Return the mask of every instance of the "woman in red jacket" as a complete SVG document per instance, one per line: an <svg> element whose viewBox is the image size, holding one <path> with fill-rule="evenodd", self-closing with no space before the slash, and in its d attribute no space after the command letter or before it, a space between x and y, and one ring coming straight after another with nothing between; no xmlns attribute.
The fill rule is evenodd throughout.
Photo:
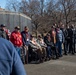
<svg viewBox="0 0 76 75"><path fill-rule="evenodd" d="M23 44L22 42L22 38L21 34L19 30L20 30L20 27L18 26L16 26L15 29L11 34L10 41L12 42L16 49L19 55L20 55L20 51Z"/></svg>

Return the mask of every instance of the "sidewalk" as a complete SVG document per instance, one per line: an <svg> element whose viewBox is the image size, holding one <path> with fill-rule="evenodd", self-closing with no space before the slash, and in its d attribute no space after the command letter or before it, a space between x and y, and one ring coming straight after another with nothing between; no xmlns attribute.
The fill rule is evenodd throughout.
<svg viewBox="0 0 76 75"><path fill-rule="evenodd" d="M39 64L25 64L25 68L27 73L27 75L76 75L76 54L74 55L69 55L65 56L65 55L59 59L57 60L53 60L47 61L43 63Z"/></svg>

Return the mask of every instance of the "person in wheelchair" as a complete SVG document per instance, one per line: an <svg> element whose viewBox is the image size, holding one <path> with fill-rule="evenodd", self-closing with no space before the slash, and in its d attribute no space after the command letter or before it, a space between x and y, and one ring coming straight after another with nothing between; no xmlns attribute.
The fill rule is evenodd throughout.
<svg viewBox="0 0 76 75"><path fill-rule="evenodd" d="M42 57L42 50L41 46L37 43L34 37L35 36L31 36L30 42L28 47L29 53L29 62L31 62L33 60L39 62L37 63L43 62Z"/></svg>
<svg viewBox="0 0 76 75"><path fill-rule="evenodd" d="M54 59L52 58L58 58L57 53L57 49L55 45L52 40L51 36L48 32L46 40L45 41L46 45L47 43L47 51L46 49L47 53L47 58L52 59L50 58Z"/></svg>
<svg viewBox="0 0 76 75"><path fill-rule="evenodd" d="M46 58L46 54L47 56L46 52L46 48L47 46L42 38L42 36L40 35L38 35L37 41L40 45L42 49L42 54L43 52L42 57L45 62Z"/></svg>

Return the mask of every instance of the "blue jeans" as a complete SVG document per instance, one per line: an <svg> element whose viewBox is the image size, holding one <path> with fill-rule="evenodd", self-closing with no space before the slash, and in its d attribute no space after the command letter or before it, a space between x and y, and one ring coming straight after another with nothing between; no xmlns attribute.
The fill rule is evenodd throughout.
<svg viewBox="0 0 76 75"><path fill-rule="evenodd" d="M50 57L51 55L51 46L47 46L47 57Z"/></svg>
<svg viewBox="0 0 76 75"><path fill-rule="evenodd" d="M62 56L62 42L58 41L57 44L59 55Z"/></svg>
<svg viewBox="0 0 76 75"><path fill-rule="evenodd" d="M15 46L17 53L18 51L19 57L21 53L21 48L16 46Z"/></svg>

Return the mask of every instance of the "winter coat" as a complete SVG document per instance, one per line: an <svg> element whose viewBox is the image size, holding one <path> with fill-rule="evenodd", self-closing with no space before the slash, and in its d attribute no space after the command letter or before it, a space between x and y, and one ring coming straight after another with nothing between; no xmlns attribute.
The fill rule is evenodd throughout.
<svg viewBox="0 0 76 75"><path fill-rule="evenodd" d="M21 47L23 45L22 41L22 37L20 32L13 31L11 34L10 40L14 45L15 46Z"/></svg>

